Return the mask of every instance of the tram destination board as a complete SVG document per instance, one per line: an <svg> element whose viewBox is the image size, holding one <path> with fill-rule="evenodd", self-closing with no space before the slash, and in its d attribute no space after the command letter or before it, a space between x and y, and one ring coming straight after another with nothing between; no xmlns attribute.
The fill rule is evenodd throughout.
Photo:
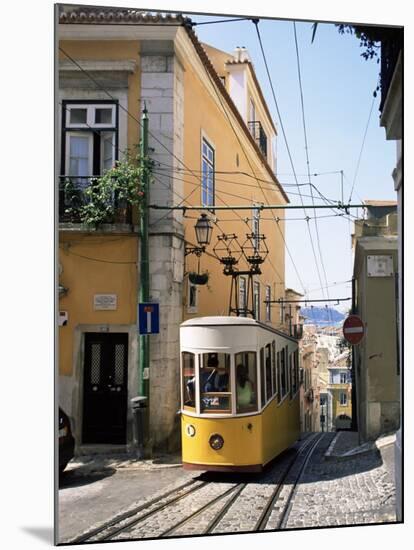
<svg viewBox="0 0 414 550"><path fill-rule="evenodd" d="M364 324L360 317L356 315L349 315L345 320L343 326L343 333L344 337L350 344L355 345L359 343L363 339L365 331Z"/></svg>

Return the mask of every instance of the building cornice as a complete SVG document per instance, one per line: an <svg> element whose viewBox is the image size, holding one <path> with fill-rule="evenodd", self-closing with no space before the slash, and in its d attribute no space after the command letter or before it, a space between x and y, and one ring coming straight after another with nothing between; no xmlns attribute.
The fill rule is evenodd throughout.
<svg viewBox="0 0 414 550"><path fill-rule="evenodd" d="M105 60L78 59L76 60L84 71L113 71L133 73L136 71L137 64L136 60ZM61 59L63 60L59 60L59 71L81 71L81 69L75 65L71 60Z"/></svg>

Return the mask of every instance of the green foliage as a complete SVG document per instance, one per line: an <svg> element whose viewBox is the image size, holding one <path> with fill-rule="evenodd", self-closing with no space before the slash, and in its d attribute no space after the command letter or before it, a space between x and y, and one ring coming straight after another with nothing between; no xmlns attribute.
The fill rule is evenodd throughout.
<svg viewBox="0 0 414 550"><path fill-rule="evenodd" d="M365 49L360 55L366 60L376 58L378 63L380 59L379 54L381 46L381 42L386 36L386 29L382 27L366 26L361 26L345 24L336 24L337 27L340 34L354 34L360 41L360 47Z"/></svg>
<svg viewBox="0 0 414 550"><path fill-rule="evenodd" d="M80 213L83 203L83 193L81 189L75 185L72 179L66 178L63 184L65 206L64 210L65 216L68 216L70 218L79 218Z"/></svg>
<svg viewBox="0 0 414 550"><path fill-rule="evenodd" d="M114 167L104 172L102 176L92 180L90 185L83 191L84 202L79 211L81 221L87 225L95 227L103 223L114 223L118 209L125 209L129 206L137 206L141 209L144 199L144 175L148 177L151 182L152 162L147 157L143 162L138 153L133 154L127 149L122 160L116 161Z"/></svg>

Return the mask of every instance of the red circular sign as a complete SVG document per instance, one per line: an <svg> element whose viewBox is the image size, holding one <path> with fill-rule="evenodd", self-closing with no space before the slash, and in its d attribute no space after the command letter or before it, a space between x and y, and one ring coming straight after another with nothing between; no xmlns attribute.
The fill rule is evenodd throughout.
<svg viewBox="0 0 414 550"><path fill-rule="evenodd" d="M343 334L345 339L353 345L358 344L362 339L364 335L364 325L360 317L356 315L349 315L345 320L343 324Z"/></svg>

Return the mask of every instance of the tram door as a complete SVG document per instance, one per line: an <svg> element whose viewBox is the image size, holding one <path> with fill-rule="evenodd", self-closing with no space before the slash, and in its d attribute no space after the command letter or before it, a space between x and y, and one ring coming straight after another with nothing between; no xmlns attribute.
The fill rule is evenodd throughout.
<svg viewBox="0 0 414 550"><path fill-rule="evenodd" d="M127 390L128 335L124 333L85 333L83 412L82 443L87 444L126 444Z"/></svg>

